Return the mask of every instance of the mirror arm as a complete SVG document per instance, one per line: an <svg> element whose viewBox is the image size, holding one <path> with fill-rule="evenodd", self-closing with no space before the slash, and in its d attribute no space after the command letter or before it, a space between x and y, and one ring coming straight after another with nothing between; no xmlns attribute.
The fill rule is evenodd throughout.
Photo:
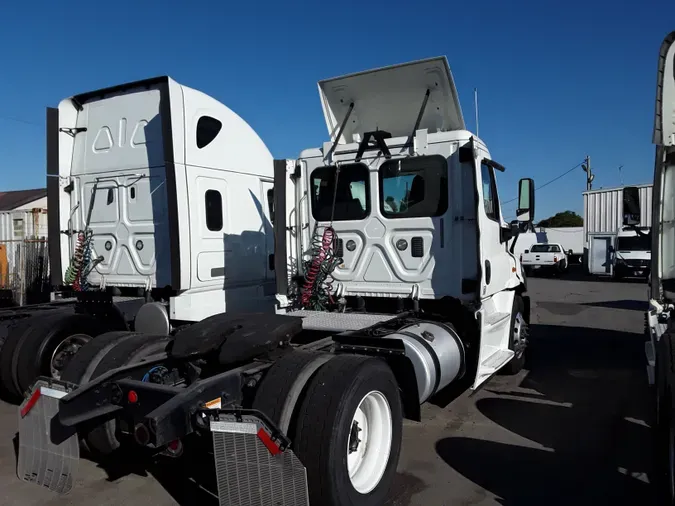
<svg viewBox="0 0 675 506"><path fill-rule="evenodd" d="M511 246L509 250L511 254L514 254L515 245L516 245L520 232L517 232L514 237L514 239Z"/></svg>
<svg viewBox="0 0 675 506"><path fill-rule="evenodd" d="M513 232L511 228L506 228L500 227L500 241L501 243L508 242L510 239L514 237Z"/></svg>

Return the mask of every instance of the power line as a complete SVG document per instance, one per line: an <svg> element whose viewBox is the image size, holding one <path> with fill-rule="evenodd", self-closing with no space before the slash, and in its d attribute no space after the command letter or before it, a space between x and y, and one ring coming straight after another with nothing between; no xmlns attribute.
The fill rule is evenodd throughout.
<svg viewBox="0 0 675 506"><path fill-rule="evenodd" d="M0 121L9 121L21 123L28 125L41 127L45 125L41 124L21 119L8 116L0 116Z"/></svg>
<svg viewBox="0 0 675 506"><path fill-rule="evenodd" d="M538 187L535 187L535 190L539 190L562 178L563 177L576 169L581 166L583 162L579 162L578 164L553 179ZM518 197L517 197L505 202L502 203L504 204L508 204L508 203L516 201Z"/></svg>

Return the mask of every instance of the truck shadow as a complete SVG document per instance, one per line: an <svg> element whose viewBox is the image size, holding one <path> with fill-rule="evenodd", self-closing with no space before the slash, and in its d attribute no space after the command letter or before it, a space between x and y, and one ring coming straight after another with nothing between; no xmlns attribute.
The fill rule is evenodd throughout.
<svg viewBox="0 0 675 506"><path fill-rule="evenodd" d="M495 495L499 503L505 505L576 504L652 504L654 500L649 478L651 473L650 399L643 363L643 337L636 333L550 325L532 325L533 344L529 357L527 373L517 388L511 389L498 382L484 391L475 405L481 415L501 427L490 440L467 437L449 437L439 440L436 445L437 454L458 473Z"/></svg>
<svg viewBox="0 0 675 506"><path fill-rule="evenodd" d="M588 306L605 308L638 311L643 313L649 310L649 306L646 300L610 300L612 301L592 302L582 304Z"/></svg>
<svg viewBox="0 0 675 506"><path fill-rule="evenodd" d="M136 450L124 450L124 446L112 455L104 459L97 459L82 449L81 457L94 462L107 473L107 482L115 482L127 476L134 475L144 477L153 477L169 494L178 504L185 505L199 504L205 506L218 505L218 498L214 459L211 448L197 438L190 438L185 445L185 452L181 458L174 459L162 457L146 455Z"/></svg>
<svg viewBox="0 0 675 506"><path fill-rule="evenodd" d="M151 476L161 485L177 504L187 506L197 504L201 506L219 506L215 458L214 460L212 441L210 437L197 436L186 441L185 452L181 458L175 459L143 456L137 452L119 452L105 460L96 462L107 474L107 481L114 482L128 475L147 477ZM398 472L386 504L392 506L408 506L414 495L426 487L422 480L405 472ZM83 453L82 458L93 460L91 455Z"/></svg>
<svg viewBox="0 0 675 506"><path fill-rule="evenodd" d="M553 276L549 274L544 274L533 276L529 276L528 279L535 278L549 278L553 277L560 280L565 281L601 282L624 284L642 284L646 286L647 283L645 278L623 278L620 280L616 280L609 276L603 276L588 274L581 265L570 265L564 274Z"/></svg>

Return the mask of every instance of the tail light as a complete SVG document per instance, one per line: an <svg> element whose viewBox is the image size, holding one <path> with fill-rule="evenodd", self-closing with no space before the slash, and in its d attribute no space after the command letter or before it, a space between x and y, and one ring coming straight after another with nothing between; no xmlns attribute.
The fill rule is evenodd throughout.
<svg viewBox="0 0 675 506"><path fill-rule="evenodd" d="M557 264L558 259L557 255L556 257L555 255L553 259L555 264L556 262Z"/></svg>

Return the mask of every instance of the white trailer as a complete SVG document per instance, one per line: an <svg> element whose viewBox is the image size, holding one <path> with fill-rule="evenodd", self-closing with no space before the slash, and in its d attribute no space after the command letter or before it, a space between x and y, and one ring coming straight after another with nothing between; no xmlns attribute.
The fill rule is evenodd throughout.
<svg viewBox="0 0 675 506"><path fill-rule="evenodd" d="M19 477L60 492L70 490L81 437L93 454L109 454L124 444L135 444L174 457L180 454L186 437L195 432L212 435L221 505L236 497L241 503L299 505L380 505L390 491L399 457L403 417L420 420L420 404L451 383L467 377L475 390L499 371L515 373L524 366L530 304L519 261L507 244L519 231L518 223L506 224L500 206L494 172L503 170L481 140L466 130L447 59L435 58L319 82L319 88L330 139L321 147L305 150L297 160L274 160L254 130L223 104L167 77L74 96L48 112L49 191L55 274L71 281L79 298L76 309L53 305L24 316L20 327L10 329L1 355L19 364L4 371L6 383L28 391L20 407ZM518 222L529 225L534 216L534 181L524 178L519 185ZM57 464L61 478L50 479Z"/></svg>

